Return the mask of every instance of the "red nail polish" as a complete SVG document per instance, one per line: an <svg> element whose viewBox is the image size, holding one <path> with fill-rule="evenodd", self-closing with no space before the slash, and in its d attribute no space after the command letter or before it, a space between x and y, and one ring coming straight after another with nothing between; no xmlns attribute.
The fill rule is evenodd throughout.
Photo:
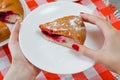
<svg viewBox="0 0 120 80"><path fill-rule="evenodd" d="M84 14L84 12L80 12L80 14Z"/></svg>
<svg viewBox="0 0 120 80"><path fill-rule="evenodd" d="M97 11L100 11L98 10L100 9L96 8Z"/></svg>
<svg viewBox="0 0 120 80"><path fill-rule="evenodd" d="M74 50L79 51L79 46L77 44L73 44L72 47Z"/></svg>

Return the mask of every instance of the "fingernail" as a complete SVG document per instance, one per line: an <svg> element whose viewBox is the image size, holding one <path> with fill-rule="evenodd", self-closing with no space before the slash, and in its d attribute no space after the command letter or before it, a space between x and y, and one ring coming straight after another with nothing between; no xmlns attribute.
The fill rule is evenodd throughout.
<svg viewBox="0 0 120 80"><path fill-rule="evenodd" d="M77 44L73 44L72 47L74 50L79 51L79 46Z"/></svg>
<svg viewBox="0 0 120 80"><path fill-rule="evenodd" d="M96 8L97 11L100 11L98 10L100 9Z"/></svg>
<svg viewBox="0 0 120 80"><path fill-rule="evenodd" d="M80 12L80 14L84 14L84 12Z"/></svg>

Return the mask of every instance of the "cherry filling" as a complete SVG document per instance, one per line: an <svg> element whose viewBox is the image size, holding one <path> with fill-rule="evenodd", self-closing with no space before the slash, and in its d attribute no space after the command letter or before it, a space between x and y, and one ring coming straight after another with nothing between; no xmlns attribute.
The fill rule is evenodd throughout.
<svg viewBox="0 0 120 80"><path fill-rule="evenodd" d="M9 18L10 20L10 16L16 15L18 14L16 14L11 11L6 11L8 12L0 12L0 21L12 23L14 23L15 20L11 20L10 22Z"/></svg>
<svg viewBox="0 0 120 80"><path fill-rule="evenodd" d="M12 11L8 11L6 12L0 12L0 21L7 21L4 19L8 16L13 14L13 12Z"/></svg>
<svg viewBox="0 0 120 80"><path fill-rule="evenodd" d="M42 32L45 36L54 40L58 42L66 42L66 40L62 38L62 35L55 34L51 34L46 31L42 31Z"/></svg>

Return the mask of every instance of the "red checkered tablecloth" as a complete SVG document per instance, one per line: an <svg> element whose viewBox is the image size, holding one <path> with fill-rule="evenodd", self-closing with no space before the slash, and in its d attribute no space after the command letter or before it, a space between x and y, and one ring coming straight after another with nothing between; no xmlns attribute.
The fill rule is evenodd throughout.
<svg viewBox="0 0 120 80"><path fill-rule="evenodd" d="M43 71L40 72L36 79L37 80L119 80L116 76L116 75L111 72L104 67L98 63L97 62L94 66L82 72L74 74L68 74L64 75L58 74L54 74ZM116 9L111 3L110 4L108 0L81 0L76 3L81 4L86 6L95 12L98 11L103 15L108 18L109 18L109 19L114 27L119 30L120 28L120 19L119 21L118 16L115 16L115 13ZM11 57L8 46L7 44L1 47L0 48L0 80L4 80L3 79L9 68L11 63ZM56 0L25 0L25 4L26 3L29 10L31 11L36 8L42 4L55 1Z"/></svg>

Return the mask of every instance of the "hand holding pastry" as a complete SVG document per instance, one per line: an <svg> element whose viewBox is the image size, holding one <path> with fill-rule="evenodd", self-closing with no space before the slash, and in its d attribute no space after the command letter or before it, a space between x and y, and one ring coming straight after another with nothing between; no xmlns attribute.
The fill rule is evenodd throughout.
<svg viewBox="0 0 120 80"><path fill-rule="evenodd" d="M73 44L72 46L74 50L79 51L79 53L84 55L94 60L95 61L100 63L107 68L112 71L116 72L120 74L120 31L115 29L109 22L102 18L88 14L84 13L82 13L81 16L84 20L84 21L94 24L102 30L104 37L105 38L103 46L102 45L101 49L97 50L93 50L89 48L88 48L85 46L78 44Z"/></svg>

